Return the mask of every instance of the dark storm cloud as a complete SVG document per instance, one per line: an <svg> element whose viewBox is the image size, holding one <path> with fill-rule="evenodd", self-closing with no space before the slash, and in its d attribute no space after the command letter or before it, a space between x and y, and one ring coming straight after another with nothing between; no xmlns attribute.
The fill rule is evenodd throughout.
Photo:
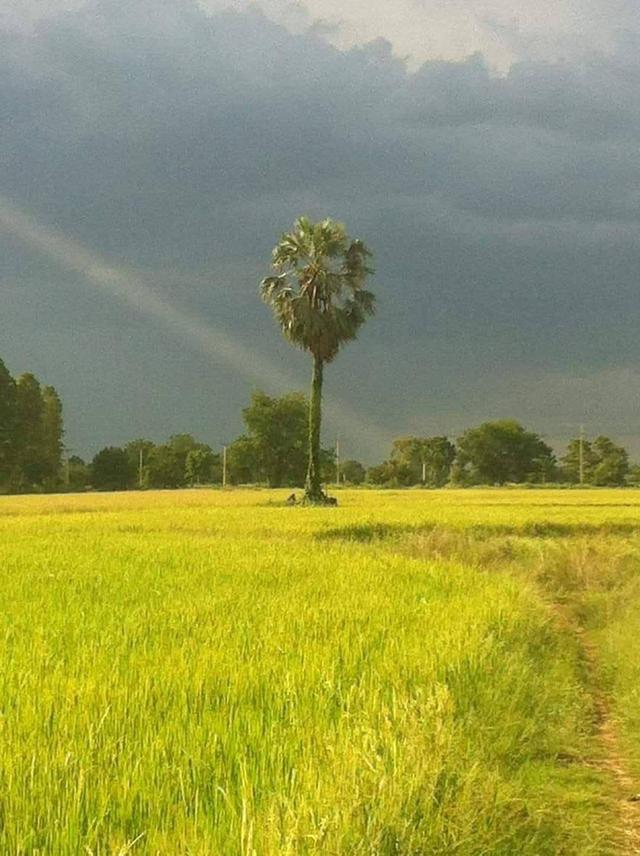
<svg viewBox="0 0 640 856"><path fill-rule="evenodd" d="M329 382L369 420L391 431L416 430L416 414L464 414L471 420L523 409L519 396L495 397L495 384L529 383L542 429L559 430L556 398L545 403L543 377L571 376L577 365L594 377L636 366L635 323L638 313L638 243L640 76L636 34L627 32L614 56L591 55L578 63L517 62L505 77L492 76L479 54L461 62L429 62L412 75L384 40L342 53L313 32L294 36L256 12L207 14L189 0L106 0L40 23L34 33L0 35L1 190L24 210L117 263L136 269L157 292L257 346L306 377L305 360L289 356L256 298L256 283L275 238L300 212L341 217L375 248L381 314L336 366ZM3 354L18 371L37 363L83 417L76 420L78 442L89 447L94 437L124 439L133 418L137 430L162 434L162 419L136 368L153 361L168 382L160 397L190 415L183 425L212 437L238 429L237 410L250 388L246 380L214 366L215 401L203 390L201 358L190 357L188 343L163 350L163 333L136 326L135 343L121 341L130 317L78 280L11 241L3 239ZM580 420L581 383L562 418ZM104 384L101 404L99 377L117 371L120 383ZM47 335L33 312L38 306L46 312ZM482 402L500 402L501 413L483 411ZM121 353L129 353L131 372L122 371ZM622 403L619 417L627 426L631 416ZM119 415L117 387L128 412ZM183 382L192 364L193 386Z"/></svg>

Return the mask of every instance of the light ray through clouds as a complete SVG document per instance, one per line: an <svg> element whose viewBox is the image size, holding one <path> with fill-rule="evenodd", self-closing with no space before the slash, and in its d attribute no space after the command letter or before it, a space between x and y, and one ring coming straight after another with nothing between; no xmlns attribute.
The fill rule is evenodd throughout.
<svg viewBox="0 0 640 856"><path fill-rule="evenodd" d="M0 193L0 228L66 269L73 272L149 319L160 322L177 338L216 361L224 363L250 381L264 386L267 390L281 394L299 388L300 384L265 356L247 347L222 330L175 306L153 291L134 271L112 265L82 244L39 222L33 217L16 207L12 201ZM350 448L367 450L370 455L378 456L389 441L388 435L365 421L347 405L331 397L325 397L325 412L335 427L348 437Z"/></svg>

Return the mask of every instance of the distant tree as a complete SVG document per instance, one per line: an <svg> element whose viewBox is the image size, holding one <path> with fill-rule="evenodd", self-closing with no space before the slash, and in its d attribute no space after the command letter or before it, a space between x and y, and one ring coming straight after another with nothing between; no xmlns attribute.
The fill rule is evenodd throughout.
<svg viewBox="0 0 640 856"><path fill-rule="evenodd" d="M308 433L307 429L308 411L308 402L302 393L291 393L275 399L259 391L252 394L251 403L243 412L244 419L252 445L252 453L255 481L264 482L273 487L302 485L304 479L307 454Z"/></svg>
<svg viewBox="0 0 640 856"><path fill-rule="evenodd" d="M325 484L335 482L336 476L336 453L334 448L321 448L320 453L320 464L321 482ZM298 479L291 484L302 485L305 479Z"/></svg>
<svg viewBox="0 0 640 856"><path fill-rule="evenodd" d="M227 447L227 462L228 480L231 485L259 483L259 464L253 439L243 434Z"/></svg>
<svg viewBox="0 0 640 856"><path fill-rule="evenodd" d="M609 438L605 436L598 436L593 443L593 450L596 460L592 475L592 484L599 486L620 486L624 484L629 471L629 459L627 451L622 447L616 444Z"/></svg>
<svg viewBox="0 0 640 856"><path fill-rule="evenodd" d="M430 487L440 487L448 482L456 451L455 446L445 437L430 437L424 438L412 436L395 440L392 449L391 461L398 466L409 470L411 474L410 479L411 484L423 484Z"/></svg>
<svg viewBox="0 0 640 856"><path fill-rule="evenodd" d="M636 487L640 487L640 464L635 464L630 466L628 474L626 480L626 484L630 486Z"/></svg>
<svg viewBox="0 0 640 856"><path fill-rule="evenodd" d="M561 465L560 474L562 479L570 483L578 484L580 481L580 468L582 459L582 469L585 484L592 484L593 472L597 462L597 456L594 452L591 442L584 438L574 438L569 442L566 454L561 460Z"/></svg>
<svg viewBox="0 0 640 856"><path fill-rule="evenodd" d="M414 436L410 436L396 439L393 443L390 461L388 462L389 472L395 470L397 474L401 469L405 475L404 479L408 485L414 485L420 483L422 475L422 439Z"/></svg>
<svg viewBox="0 0 640 856"><path fill-rule="evenodd" d="M576 484L580 482L580 461L582 460L583 483L588 485L605 486L619 486L625 484L629 469L628 452L622 447L616 444L608 437L601 435L593 441L583 438L575 438L570 441L565 455L562 460L562 477L567 481Z"/></svg>
<svg viewBox="0 0 640 856"><path fill-rule="evenodd" d="M360 485L365 481L366 475L366 468L357 460L348 459L341 463L340 470L341 480L348 484L355 485Z"/></svg>
<svg viewBox="0 0 640 856"><path fill-rule="evenodd" d="M46 385L42 390L43 412L42 416L43 424L43 454L45 471L44 476L45 484L51 487L55 487L61 484L61 478L64 428L63 424L62 405L60 398L54 387Z"/></svg>
<svg viewBox="0 0 640 856"><path fill-rule="evenodd" d="M149 455L146 467L146 476L149 487L163 489L174 489L185 485L186 455L184 463L180 461L174 449L168 444L154 446Z"/></svg>
<svg viewBox="0 0 640 856"><path fill-rule="evenodd" d="M152 451L156 448L153 441L143 438L139 438L126 444L125 449L129 459L131 470L135 475L134 483L136 487L141 488L147 487L149 483L149 462Z"/></svg>
<svg viewBox="0 0 640 856"><path fill-rule="evenodd" d="M555 455L552 451L549 455L543 454L537 459L535 469L529 475L528 481L540 484L547 484L557 482L559 479L560 473Z"/></svg>
<svg viewBox="0 0 640 856"><path fill-rule="evenodd" d="M250 405L243 411L247 432L227 447L228 481L233 484L267 484L273 487L286 486L300 486L304 484L307 461L308 429L308 401L302 393L290 393L277 399L257 390L252 396ZM331 480L335 475L335 454L333 450L321 449L320 454L321 475L323 480Z"/></svg>
<svg viewBox="0 0 640 856"><path fill-rule="evenodd" d="M423 470L420 478L424 484L431 487L442 487L449 481L452 467L456 454L456 447L447 437L441 436L426 438L422 441L420 453Z"/></svg>
<svg viewBox="0 0 640 856"><path fill-rule="evenodd" d="M518 422L511 420L504 420L495 422L487 422L476 428L467 430L458 441L455 475L457 481L462 484L503 484L507 483L540 482L547 480L555 465L555 460L552 450L537 434L525 430Z"/></svg>
<svg viewBox="0 0 640 856"><path fill-rule="evenodd" d="M91 466L91 485L98 490L106 490L110 491L125 490L130 486L133 477L133 473L128 455L124 449L115 447L106 447L98 452L93 459Z"/></svg>
<svg viewBox="0 0 640 856"><path fill-rule="evenodd" d="M31 373L22 374L15 382L4 364L0 359L0 490L52 489L60 486L62 473L63 432L62 405L56 390L50 386L41 387L37 378Z"/></svg>
<svg viewBox="0 0 640 856"><path fill-rule="evenodd" d="M412 485L414 476L410 467L406 464L396 461L390 460L382 463L382 464L371 467L367 470L366 481L371 484L388 487L407 487Z"/></svg>
<svg viewBox="0 0 640 856"><path fill-rule="evenodd" d="M27 489L42 485L48 473L48 464L46 451L44 417L44 402L41 386L33 374L27 372L18 378L16 386L16 456L20 474L20 486Z"/></svg>
<svg viewBox="0 0 640 856"><path fill-rule="evenodd" d="M69 457L67 464L67 489L76 492L84 490L90 484L91 478L91 469L81 457L74 455Z"/></svg>
<svg viewBox="0 0 640 856"><path fill-rule="evenodd" d="M276 275L265 278L261 285L262 298L271 306L284 336L293 344L310 353L314 359L309 412L308 461L305 491L306 500L311 503L327 502L321 483L321 406L324 366L332 361L345 343L354 339L366 318L374 312L375 297L363 287L367 277L372 271L366 263L370 253L362 241L349 239L344 226L329 219L316 224L302 216L295 224L292 232L284 234L271 255Z"/></svg>
<svg viewBox="0 0 640 856"><path fill-rule="evenodd" d="M14 480L17 466L16 448L17 444L17 420L16 385L14 380L2 360L0 360L0 490L7 490Z"/></svg>
<svg viewBox="0 0 640 856"><path fill-rule="evenodd" d="M370 484L378 486L386 485L390 481L391 475L391 470L388 462L387 462L369 467L366 472L366 481Z"/></svg>
<svg viewBox="0 0 640 856"><path fill-rule="evenodd" d="M187 483L193 486L203 484L212 483L214 476L214 466L216 462L216 456L210 448L203 448L191 449L187 455L185 467L185 475Z"/></svg>
<svg viewBox="0 0 640 856"><path fill-rule="evenodd" d="M150 452L148 458L148 482L151 487L160 488L175 488L184 487L187 483L187 458L192 451L201 450L211 453L210 447L196 440L189 434L178 434L172 436L166 444L154 447Z"/></svg>
<svg viewBox="0 0 640 856"><path fill-rule="evenodd" d="M207 445L196 440L190 433L171 435L167 444L175 455L180 467L182 474L183 484L186 480L186 463L189 453L195 450L202 449L211 451Z"/></svg>

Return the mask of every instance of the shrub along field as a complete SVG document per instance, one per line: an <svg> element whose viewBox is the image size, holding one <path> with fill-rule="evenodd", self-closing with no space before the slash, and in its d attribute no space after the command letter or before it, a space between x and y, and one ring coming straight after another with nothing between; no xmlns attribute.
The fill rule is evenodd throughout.
<svg viewBox="0 0 640 856"><path fill-rule="evenodd" d="M0 499L0 575L2 666L0 673L0 852L10 854L379 854L599 854L636 852L638 819L633 798L640 775L640 650L640 493L633 491L339 491L340 508L287 508L283 491L206 491L5 498Z"/></svg>

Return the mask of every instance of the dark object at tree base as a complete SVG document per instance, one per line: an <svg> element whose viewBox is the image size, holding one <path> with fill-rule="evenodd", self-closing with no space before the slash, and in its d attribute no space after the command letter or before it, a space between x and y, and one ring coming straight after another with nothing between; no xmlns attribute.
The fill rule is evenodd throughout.
<svg viewBox="0 0 640 856"><path fill-rule="evenodd" d="M290 507L297 506L325 506L336 507L338 504L337 498L329 496L322 492L318 497L311 498L308 494L304 494L299 501L294 492L286 499L285 504Z"/></svg>
<svg viewBox="0 0 640 856"><path fill-rule="evenodd" d="M302 500L302 504L306 506L337 506L338 502L337 498L329 496L323 492L315 496L306 494L305 494Z"/></svg>

